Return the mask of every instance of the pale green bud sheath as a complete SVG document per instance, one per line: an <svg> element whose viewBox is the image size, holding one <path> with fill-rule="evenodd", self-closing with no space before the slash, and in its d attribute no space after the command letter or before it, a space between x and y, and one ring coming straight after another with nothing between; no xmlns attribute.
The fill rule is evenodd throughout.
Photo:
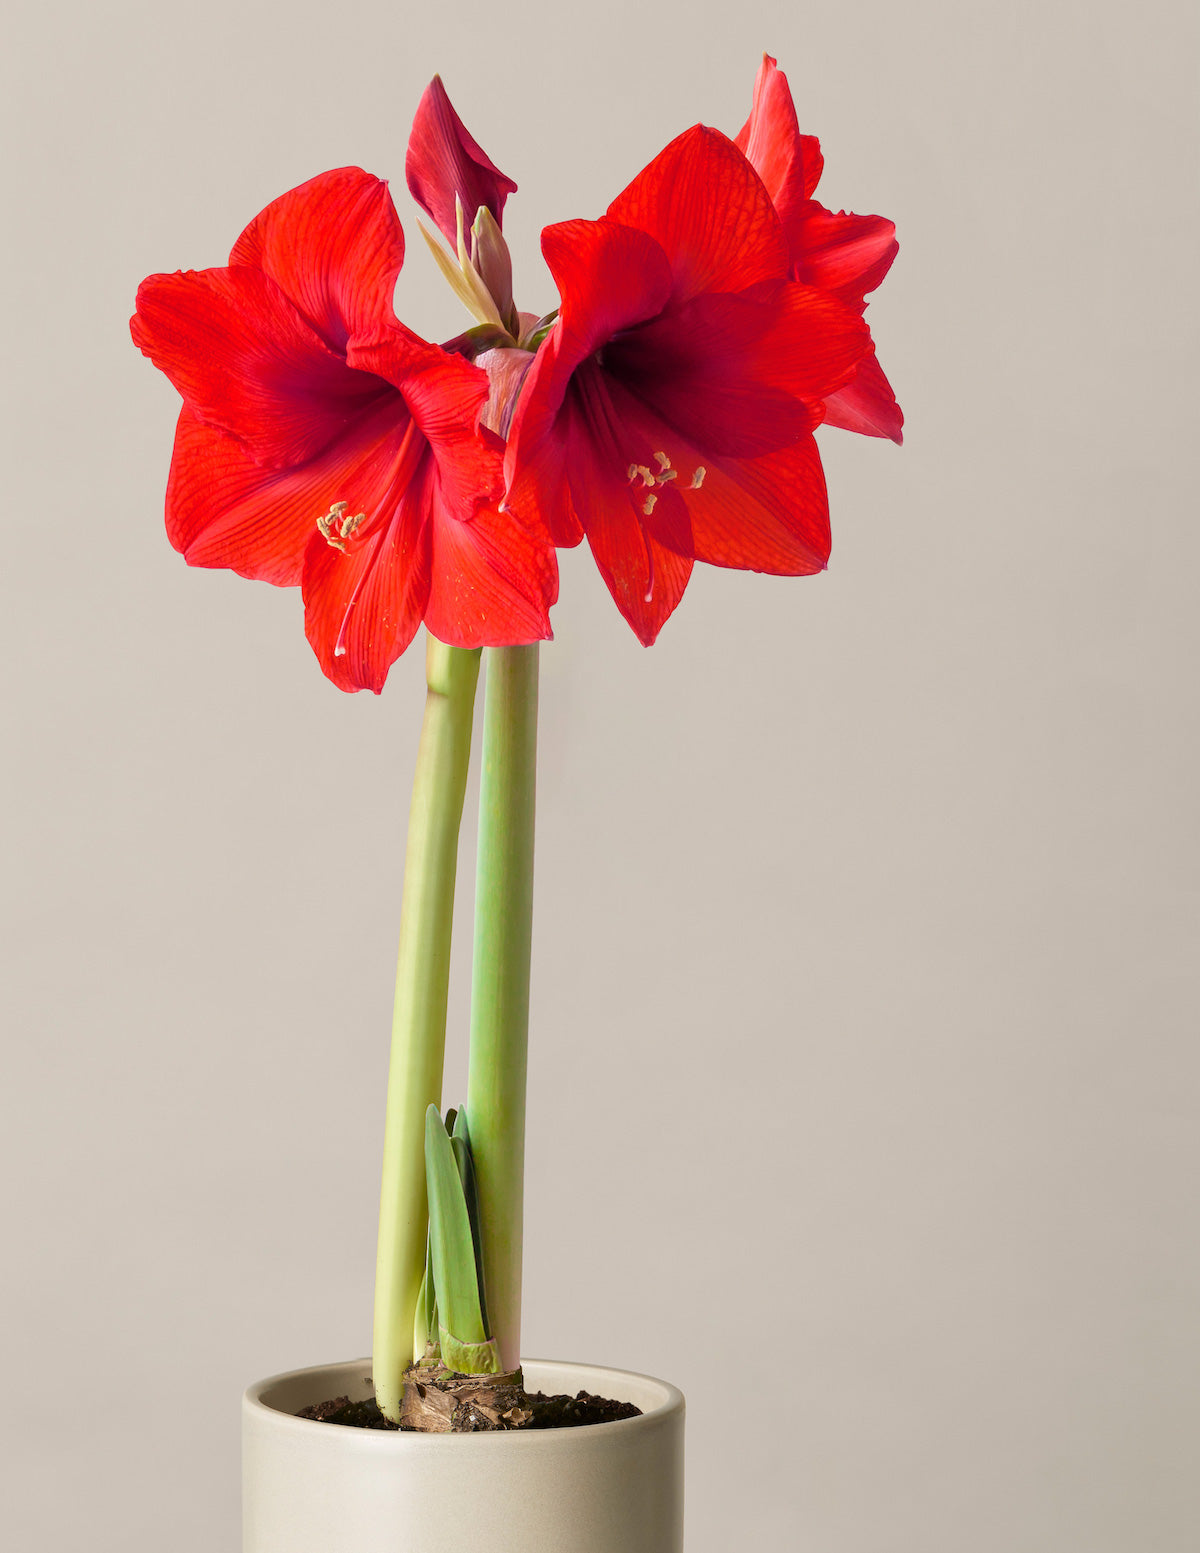
<svg viewBox="0 0 1200 1553"><path fill-rule="evenodd" d="M519 317L513 303L512 261L509 249L499 226L487 206L480 206L472 228L471 256L473 266L489 292L504 323L515 338L520 331Z"/></svg>
<svg viewBox="0 0 1200 1553"><path fill-rule="evenodd" d="M442 274L468 311L482 324L489 324L507 331L494 302L483 281L467 255L456 264L419 219L418 226Z"/></svg>
<svg viewBox="0 0 1200 1553"><path fill-rule="evenodd" d="M446 646L429 636L426 657L427 696L413 787L403 892L384 1146L374 1320L373 1375L376 1397L383 1414L398 1423L404 1371L413 1360L414 1320L425 1267L428 1222L425 1173L425 1116L430 1103L440 1108L458 839L466 785L480 653Z"/></svg>

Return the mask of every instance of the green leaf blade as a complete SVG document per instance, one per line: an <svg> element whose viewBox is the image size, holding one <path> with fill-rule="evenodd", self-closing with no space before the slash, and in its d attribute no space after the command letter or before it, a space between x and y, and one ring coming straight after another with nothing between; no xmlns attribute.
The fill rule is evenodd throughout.
<svg viewBox="0 0 1200 1553"><path fill-rule="evenodd" d="M459 1369L458 1359L472 1366L461 1373L500 1373L499 1355L486 1330L479 1291L475 1246L463 1182L453 1145L435 1105L427 1109L425 1145L430 1231L430 1258L437 1297L439 1333L444 1363Z"/></svg>

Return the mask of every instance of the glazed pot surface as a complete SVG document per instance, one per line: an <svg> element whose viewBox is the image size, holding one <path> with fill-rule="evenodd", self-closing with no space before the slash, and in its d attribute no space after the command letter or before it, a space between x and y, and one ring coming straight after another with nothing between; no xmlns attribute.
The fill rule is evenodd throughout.
<svg viewBox="0 0 1200 1553"><path fill-rule="evenodd" d="M529 1360L523 1363L528 1390L574 1394L581 1390L637 1404L643 1416L599 1425L552 1430L432 1435L366 1430L298 1419L297 1410L343 1394L355 1401L371 1395L368 1360L282 1374L249 1387L243 1401L243 1553L576 1553L682 1553L684 1399L676 1387L650 1377L596 1366Z"/></svg>

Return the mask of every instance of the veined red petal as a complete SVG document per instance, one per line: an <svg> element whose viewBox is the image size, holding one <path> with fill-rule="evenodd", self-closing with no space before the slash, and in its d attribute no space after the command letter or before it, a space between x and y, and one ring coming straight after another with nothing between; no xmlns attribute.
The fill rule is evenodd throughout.
<svg viewBox="0 0 1200 1553"><path fill-rule="evenodd" d="M571 436L571 497L586 526L593 520L600 498L589 503L578 470L590 468L589 489L608 491L607 506L617 511L629 507L639 525L666 547L690 558L723 566L786 575L803 575L822 569L829 556L828 507L822 470L814 439L807 432L791 445L754 458L730 458L698 445L599 368L585 368L572 392L589 408L587 449L579 429ZM630 563L635 572L642 558L634 546ZM623 487L613 472L627 475Z"/></svg>
<svg viewBox="0 0 1200 1553"><path fill-rule="evenodd" d="M389 510L373 528L352 536L343 551L316 534L305 552L302 583L306 635L326 675L341 689L381 692L390 666L408 645L422 620L430 592L431 540L430 523L434 464L426 448L416 470L396 493Z"/></svg>
<svg viewBox="0 0 1200 1553"><path fill-rule="evenodd" d="M380 320L393 319L393 294L405 253L403 232L386 183L354 166L321 174L272 202L248 225L233 247L229 265L257 268L276 282L310 325L334 351L343 352L351 336L373 332Z"/></svg>
<svg viewBox="0 0 1200 1553"><path fill-rule="evenodd" d="M451 517L469 523L481 507L498 504L503 492L503 445L498 437L477 425L490 389L485 371L459 358L440 352L421 373L414 373L403 386L403 394L410 411L431 446L437 464L440 498Z"/></svg>
<svg viewBox="0 0 1200 1553"><path fill-rule="evenodd" d="M666 254L657 242L641 230L608 221L575 220L548 227L542 232L542 249L560 294L559 317L553 329L557 341L555 387L564 387L573 368L620 332L627 331L659 315L672 295L672 273Z"/></svg>
<svg viewBox="0 0 1200 1553"><path fill-rule="evenodd" d="M354 419L369 412L392 392L377 378L353 370L321 340L274 281L255 268L233 267L150 277L139 286L136 316L130 321L134 342L168 376L196 417L239 438L253 457L265 466L282 470L318 456Z"/></svg>
<svg viewBox="0 0 1200 1553"><path fill-rule="evenodd" d="M670 485L653 488L630 466L641 464L658 472L653 450L654 432L646 433L644 410L593 361L578 371L570 388L570 412L563 417L558 434L567 439L567 474L573 507L616 605L644 644L651 645L680 600L691 572L689 517L684 503Z"/></svg>
<svg viewBox="0 0 1200 1553"><path fill-rule="evenodd" d="M351 534L343 544L309 543L302 568L307 635L328 677L342 689L381 691L389 668L411 640L422 618L438 639L459 647L517 645L550 636L548 610L557 595L557 564L546 535L526 530L513 516L482 506L468 523L451 516L441 496L439 462L413 422L405 458L405 475L386 488L382 518Z"/></svg>
<svg viewBox="0 0 1200 1553"><path fill-rule="evenodd" d="M424 617L435 637L449 645L465 647L521 645L551 637L548 611L558 594L558 567L553 546L544 532L520 521L514 512L480 506L471 522L462 522L446 513L436 513L431 530L432 554L430 594Z"/></svg>
<svg viewBox="0 0 1200 1553"><path fill-rule="evenodd" d="M822 292L783 281L766 281L739 294L705 294L616 339L604 352L605 369L704 451L748 458L791 443L821 421L820 399L850 379L859 358L870 349L869 331L857 313Z"/></svg>
<svg viewBox="0 0 1200 1553"><path fill-rule="evenodd" d="M576 220L545 228L542 235L543 250L561 295L559 319L538 352L524 382L509 435L505 461L509 505L543 525L559 546L577 545L584 534L572 505L566 475L566 432L557 422L574 372L589 356L604 348L611 337L657 315L670 297L672 281L666 257L656 242L645 233L607 221Z"/></svg>
<svg viewBox="0 0 1200 1553"><path fill-rule="evenodd" d="M337 501L346 501L349 514L370 513L382 501L386 474L395 464L410 419L398 394L305 466L275 471L256 463L239 440L199 420L186 406L180 415L166 496L166 523L169 540L191 565L231 569L241 575L288 587L300 583L304 555L321 519Z"/></svg>
<svg viewBox="0 0 1200 1553"><path fill-rule="evenodd" d="M662 441L657 424L647 433L647 412L591 359L576 371L546 433L523 441L516 423L509 445L510 484L506 504L547 527L558 545L578 544L584 531L615 602L642 642L650 646L680 600L691 572L689 516L682 498L666 482L655 486L630 467L639 464L659 472L654 453ZM553 335L541 349L553 351ZM536 409L535 399L521 401Z"/></svg>
<svg viewBox="0 0 1200 1553"><path fill-rule="evenodd" d="M557 596L557 565L549 536L536 519L530 524L496 510L504 493L503 443L478 422L490 390L486 371L430 345L420 369L412 371L401 383L404 400L429 445L436 469L431 531L432 559L427 621L435 636L451 645L514 645L549 636L548 609ZM384 371L382 348L362 353L362 358Z"/></svg>
<svg viewBox="0 0 1200 1553"><path fill-rule="evenodd" d="M786 78L770 56L765 56L755 86L753 109L736 142L762 177L780 216L789 245L792 277L838 297L861 312L867 294L882 282L898 251L893 223L885 218L831 212L811 198L822 166L818 142L800 134ZM888 384L873 356L864 356L850 381L826 395L826 423L865 434L902 441L903 418Z"/></svg>
<svg viewBox="0 0 1200 1553"><path fill-rule="evenodd" d="M412 196L429 214L454 249L457 241L456 195L463 206L465 229L469 234L479 207L486 206L500 225L507 195L516 191L517 185L494 165L465 127L450 102L440 77L436 75L423 95L412 126L406 158L406 176Z"/></svg>
<svg viewBox="0 0 1200 1553"><path fill-rule="evenodd" d="M619 610L644 646L651 646L681 600L693 568L692 560L669 551L618 508L601 504L587 515L587 540L601 574Z"/></svg>
<svg viewBox="0 0 1200 1553"><path fill-rule="evenodd" d="M823 168L823 158L817 137L801 135L786 75L777 68L775 59L765 54L755 82L752 112L734 142L759 174L786 228L789 217L814 193Z"/></svg>
<svg viewBox="0 0 1200 1553"><path fill-rule="evenodd" d="M784 224L792 251L793 275L799 281L830 292L850 304L861 305L866 294L882 283L898 251L894 222L882 217L830 212L814 200L809 202Z"/></svg>
<svg viewBox="0 0 1200 1553"><path fill-rule="evenodd" d="M736 146L715 129L697 125L674 140L607 209L608 220L641 230L654 238L666 255L672 270L674 300L681 303L705 291L740 291L762 280L787 278L788 260L785 236L765 188Z"/></svg>
<svg viewBox="0 0 1200 1553"><path fill-rule="evenodd" d="M439 485L448 510L462 521L469 521L479 505L499 502L503 489L503 444L491 433L477 429L489 392L488 373L459 356L422 341L401 328L385 330L372 344L351 348L348 359L357 366L390 380L402 395L409 410L432 449L438 468Z"/></svg>
<svg viewBox="0 0 1200 1553"><path fill-rule="evenodd" d="M825 424L866 435L887 438L898 444L903 442L904 417L889 383L873 354L861 360L854 378L845 386L827 399Z"/></svg>
<svg viewBox="0 0 1200 1553"><path fill-rule="evenodd" d="M825 479L814 437L805 434L797 443L755 459L711 459L701 489L684 492L691 516L694 558L716 565L779 575L809 575L825 568L830 554L830 526Z"/></svg>
<svg viewBox="0 0 1200 1553"><path fill-rule="evenodd" d="M548 396L536 393L539 368L550 381L556 376L556 337L553 333L542 346L525 380L506 446L504 465L506 488L505 503L530 524L541 526L556 546L569 549L583 539L583 531L573 508L567 476L567 422L572 410L555 386L556 407L547 408Z"/></svg>

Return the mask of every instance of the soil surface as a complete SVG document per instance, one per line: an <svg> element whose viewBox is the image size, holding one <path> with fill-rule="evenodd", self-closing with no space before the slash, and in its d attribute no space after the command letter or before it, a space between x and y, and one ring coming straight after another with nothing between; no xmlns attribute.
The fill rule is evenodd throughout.
<svg viewBox="0 0 1200 1553"><path fill-rule="evenodd" d="M546 1429L584 1426L639 1416L642 1411L633 1404L595 1396L581 1390L574 1396L525 1393L525 1405L531 1416L517 1426L529 1429ZM403 1424L398 1426L383 1417L374 1398L353 1402L345 1395L305 1408L296 1416L345 1426L392 1431L421 1432Z"/></svg>

